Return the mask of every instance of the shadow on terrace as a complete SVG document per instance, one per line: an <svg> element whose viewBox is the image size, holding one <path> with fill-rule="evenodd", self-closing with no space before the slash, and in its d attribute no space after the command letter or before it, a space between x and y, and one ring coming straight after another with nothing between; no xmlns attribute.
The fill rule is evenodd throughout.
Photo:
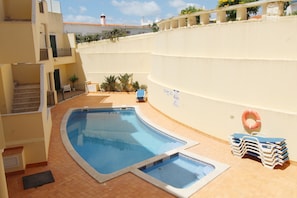
<svg viewBox="0 0 297 198"><path fill-rule="evenodd" d="M63 94L63 91L58 91L57 93L58 103L63 102L61 101L67 100L71 98L85 93L85 91L83 90L75 90L77 91L65 92Z"/></svg>

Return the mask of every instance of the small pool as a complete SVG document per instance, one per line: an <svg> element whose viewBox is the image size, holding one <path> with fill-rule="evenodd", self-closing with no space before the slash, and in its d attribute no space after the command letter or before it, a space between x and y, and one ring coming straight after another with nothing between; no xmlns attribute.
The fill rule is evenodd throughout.
<svg viewBox="0 0 297 198"><path fill-rule="evenodd" d="M190 196L226 170L230 167L225 164L200 156L184 150L181 151L151 162L147 164L136 169L133 173L153 184L158 187L175 195L178 197L188 197Z"/></svg>
<svg viewBox="0 0 297 198"><path fill-rule="evenodd" d="M165 183L177 188L187 188L213 171L216 168L212 165L201 161L196 159L191 158L185 155L180 153L176 153L166 158L160 160L153 163L140 168L140 170L157 179Z"/></svg>

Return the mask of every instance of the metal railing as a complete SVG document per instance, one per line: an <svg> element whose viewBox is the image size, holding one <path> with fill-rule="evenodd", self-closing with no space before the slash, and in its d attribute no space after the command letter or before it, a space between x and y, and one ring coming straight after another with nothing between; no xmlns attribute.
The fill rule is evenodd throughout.
<svg viewBox="0 0 297 198"><path fill-rule="evenodd" d="M40 49L40 58L41 62L43 60L48 60L49 59L48 54L48 49Z"/></svg>
<svg viewBox="0 0 297 198"><path fill-rule="evenodd" d="M72 55L72 53L71 48L60 48L58 49L57 50L57 57L73 56Z"/></svg>

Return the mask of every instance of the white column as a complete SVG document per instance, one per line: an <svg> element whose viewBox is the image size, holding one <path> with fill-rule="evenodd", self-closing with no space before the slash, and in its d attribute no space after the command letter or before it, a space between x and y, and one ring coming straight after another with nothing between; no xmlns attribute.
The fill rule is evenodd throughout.
<svg viewBox="0 0 297 198"><path fill-rule="evenodd" d="M236 20L240 21L241 20L247 20L247 8L243 7L239 8L236 10Z"/></svg>
<svg viewBox="0 0 297 198"><path fill-rule="evenodd" d="M6 180L4 166L2 154L4 150L5 149L0 149L0 197L3 198L8 198L8 193Z"/></svg>
<svg viewBox="0 0 297 198"><path fill-rule="evenodd" d="M209 24L209 17L210 17L208 13L206 14L201 14L200 17L200 24L203 25Z"/></svg>
<svg viewBox="0 0 297 198"><path fill-rule="evenodd" d="M218 11L217 14L216 22L219 23L226 22L226 11Z"/></svg>

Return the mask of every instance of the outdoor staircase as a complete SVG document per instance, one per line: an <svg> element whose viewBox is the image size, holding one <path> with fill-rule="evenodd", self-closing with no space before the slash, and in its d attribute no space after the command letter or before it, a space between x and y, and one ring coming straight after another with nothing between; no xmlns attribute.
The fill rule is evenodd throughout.
<svg viewBox="0 0 297 198"><path fill-rule="evenodd" d="M14 97L12 109L12 113L20 113L27 112L36 111L39 109L40 103L40 85L38 84L27 84L25 85L17 85L14 90Z"/></svg>

